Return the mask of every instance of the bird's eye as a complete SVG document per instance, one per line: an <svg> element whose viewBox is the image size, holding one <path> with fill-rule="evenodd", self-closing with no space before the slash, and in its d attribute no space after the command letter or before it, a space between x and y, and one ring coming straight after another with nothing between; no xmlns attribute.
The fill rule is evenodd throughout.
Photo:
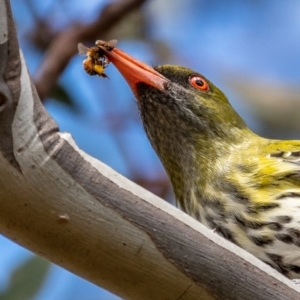
<svg viewBox="0 0 300 300"><path fill-rule="evenodd" d="M206 80L202 77L198 75L191 75L189 79L190 84L195 88L202 91L207 91L209 90L209 86Z"/></svg>

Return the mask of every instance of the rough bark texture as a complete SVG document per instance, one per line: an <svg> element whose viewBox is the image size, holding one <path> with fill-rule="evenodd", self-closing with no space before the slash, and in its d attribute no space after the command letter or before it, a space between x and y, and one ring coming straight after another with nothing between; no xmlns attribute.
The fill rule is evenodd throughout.
<svg viewBox="0 0 300 300"><path fill-rule="evenodd" d="M0 0L0 7L0 171L0 232L9 238L61 266L125 298L132 299L246 299L299 299L300 295L295 285L272 269L241 249L218 236L185 214L129 181L100 162L86 154L77 147L69 134L59 132L57 126L44 109L31 82L23 57L20 53L14 25L8 0Z"/></svg>

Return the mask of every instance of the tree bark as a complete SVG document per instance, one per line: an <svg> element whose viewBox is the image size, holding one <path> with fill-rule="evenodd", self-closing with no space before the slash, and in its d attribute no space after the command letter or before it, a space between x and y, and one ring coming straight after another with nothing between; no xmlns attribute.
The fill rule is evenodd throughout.
<svg viewBox="0 0 300 300"><path fill-rule="evenodd" d="M99 161L89 156L78 148L69 134L60 132L56 124L46 112L38 97L29 75L17 41L9 0L0 0L0 7L0 205L0 232L17 243L82 277L124 298L133 299L276 299L280 300L300 298L296 285L248 253L220 237L187 215L123 177Z"/></svg>

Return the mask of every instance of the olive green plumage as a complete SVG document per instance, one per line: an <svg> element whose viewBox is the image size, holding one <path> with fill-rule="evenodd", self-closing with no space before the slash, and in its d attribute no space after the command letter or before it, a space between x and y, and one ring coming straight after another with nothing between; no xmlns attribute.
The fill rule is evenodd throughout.
<svg viewBox="0 0 300 300"><path fill-rule="evenodd" d="M206 91L200 90L191 85L190 78L198 72L178 66L165 65L154 68L169 80L162 92L143 83L137 85L138 104L145 129L151 143L161 160L171 180L176 198L183 210L207 226L266 262L287 276L293 278L300 278L300 141L281 141L264 139L253 133L231 106L223 93L203 76L199 74L210 88Z"/></svg>

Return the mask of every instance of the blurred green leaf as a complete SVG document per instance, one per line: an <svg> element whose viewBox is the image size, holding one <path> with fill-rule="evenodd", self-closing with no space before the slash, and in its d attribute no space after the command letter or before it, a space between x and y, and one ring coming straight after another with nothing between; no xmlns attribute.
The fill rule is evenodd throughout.
<svg viewBox="0 0 300 300"><path fill-rule="evenodd" d="M76 107L72 99L64 88L64 87L58 84L56 84L50 95L50 98L52 98L58 101L59 102L64 104L68 106L73 109L76 109Z"/></svg>
<svg viewBox="0 0 300 300"><path fill-rule="evenodd" d="M44 259L38 256L34 256L29 259L13 272L10 279L10 283L6 290L2 293L0 293L0 300L28 300L32 299L37 292L38 292L42 285L50 268L51 263Z"/></svg>

